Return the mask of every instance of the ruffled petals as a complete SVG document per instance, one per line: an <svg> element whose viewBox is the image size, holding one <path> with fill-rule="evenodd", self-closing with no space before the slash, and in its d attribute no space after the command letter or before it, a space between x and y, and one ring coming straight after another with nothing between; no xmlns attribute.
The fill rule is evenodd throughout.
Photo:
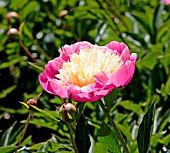
<svg viewBox="0 0 170 153"><path fill-rule="evenodd" d="M123 43L121 43L114 41L111 42L105 46L97 46L100 48L104 50L105 51L113 52L117 55L119 56L122 61L122 64L118 70L112 74L112 73L106 71L102 71L94 75L94 82L95 83L82 86L82 87L69 83L69 79L64 85L60 79L55 76L61 72L59 71L62 67L64 63L69 61L72 54L79 54L80 50L84 48L90 48L94 46L90 43L85 41L83 42L79 42L72 45L66 45L61 48L60 56L48 62L44 69L44 70L45 71L40 74L39 79L41 85L43 89L52 94L57 95L63 98L72 98L72 100L79 102L93 102L98 100L109 94L110 92L116 88L125 86L130 82L133 77L137 58L137 54L135 53L130 54L130 51L128 47Z"/></svg>
<svg viewBox="0 0 170 153"><path fill-rule="evenodd" d="M117 52L117 53L121 54L125 47L127 47L124 43L120 43L116 41L113 41L108 44L106 46L110 49L114 51L115 49Z"/></svg>

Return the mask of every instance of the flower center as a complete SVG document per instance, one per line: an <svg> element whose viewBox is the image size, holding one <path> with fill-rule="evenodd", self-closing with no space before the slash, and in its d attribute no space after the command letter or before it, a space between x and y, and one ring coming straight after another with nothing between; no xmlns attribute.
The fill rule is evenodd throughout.
<svg viewBox="0 0 170 153"><path fill-rule="evenodd" d="M70 58L70 61L63 64L62 68L59 70L59 74L56 75L56 76L60 81L63 85L67 85L67 82L76 85L80 87L85 86L89 84L94 84L94 75L102 71L107 72L114 73L120 68L122 63L121 58L112 51L108 49L107 51L103 51L105 50L102 48L100 48L96 45L91 48L81 48L79 54L73 53Z"/></svg>

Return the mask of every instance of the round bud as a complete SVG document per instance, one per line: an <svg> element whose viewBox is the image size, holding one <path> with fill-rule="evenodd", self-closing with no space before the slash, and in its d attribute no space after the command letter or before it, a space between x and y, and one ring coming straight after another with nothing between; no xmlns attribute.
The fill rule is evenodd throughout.
<svg viewBox="0 0 170 153"><path fill-rule="evenodd" d="M59 12L59 17L63 17L68 14L68 11L67 10L63 10Z"/></svg>
<svg viewBox="0 0 170 153"><path fill-rule="evenodd" d="M37 100L33 99L29 99L27 102L28 105L32 105L37 106Z"/></svg>
<svg viewBox="0 0 170 153"><path fill-rule="evenodd" d="M12 28L8 30L7 35L18 35L19 32L18 29L14 28Z"/></svg>
<svg viewBox="0 0 170 153"><path fill-rule="evenodd" d="M65 121L65 122L69 120L70 119L74 120L75 119L76 111L77 111L75 105L74 105L71 103L66 103L62 105L59 109L59 113L61 120Z"/></svg>
<svg viewBox="0 0 170 153"><path fill-rule="evenodd" d="M8 21L9 23L11 18L15 18L18 19L19 18L19 14L15 12L9 12L6 16L7 21Z"/></svg>

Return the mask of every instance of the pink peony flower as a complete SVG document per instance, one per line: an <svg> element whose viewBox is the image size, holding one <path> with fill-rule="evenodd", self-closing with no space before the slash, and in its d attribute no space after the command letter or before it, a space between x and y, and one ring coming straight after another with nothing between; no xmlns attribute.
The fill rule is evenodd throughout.
<svg viewBox="0 0 170 153"><path fill-rule="evenodd" d="M85 41L83 42L78 42L72 45L67 45L63 46L60 50L60 56L48 62L48 63L45 67L44 72L40 73L39 79L40 83L44 90L52 94L57 95L63 98L70 98L70 97L74 100L78 102L92 102L100 99L107 95L114 89L119 87L123 87L129 83L134 75L136 59L137 59L137 54L135 53L130 54L128 47L123 43L121 43L114 41L111 42L105 46L101 46L93 45L90 43Z"/></svg>
<svg viewBox="0 0 170 153"><path fill-rule="evenodd" d="M166 5L170 4L170 0L162 0L162 2Z"/></svg>

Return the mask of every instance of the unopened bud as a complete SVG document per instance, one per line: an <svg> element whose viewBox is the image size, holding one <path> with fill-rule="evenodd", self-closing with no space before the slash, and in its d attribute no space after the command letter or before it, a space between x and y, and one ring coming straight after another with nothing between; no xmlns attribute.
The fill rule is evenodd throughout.
<svg viewBox="0 0 170 153"><path fill-rule="evenodd" d="M12 28L8 30L7 35L18 35L19 32L18 29L14 28Z"/></svg>
<svg viewBox="0 0 170 153"><path fill-rule="evenodd" d="M28 105L32 105L37 106L37 100L33 99L29 99L27 102Z"/></svg>
<svg viewBox="0 0 170 153"><path fill-rule="evenodd" d="M59 113L61 120L66 121L70 120L68 119L73 119L74 120L75 119L76 111L77 111L75 105L74 105L71 103L66 103L62 105L59 110Z"/></svg>
<svg viewBox="0 0 170 153"><path fill-rule="evenodd" d="M15 12L9 12L6 16L7 21L8 21L9 23L11 18L15 18L18 19L19 18L19 14Z"/></svg>
<svg viewBox="0 0 170 153"><path fill-rule="evenodd" d="M66 10L62 10L61 12L60 10L59 17L63 17L68 14L68 11Z"/></svg>

